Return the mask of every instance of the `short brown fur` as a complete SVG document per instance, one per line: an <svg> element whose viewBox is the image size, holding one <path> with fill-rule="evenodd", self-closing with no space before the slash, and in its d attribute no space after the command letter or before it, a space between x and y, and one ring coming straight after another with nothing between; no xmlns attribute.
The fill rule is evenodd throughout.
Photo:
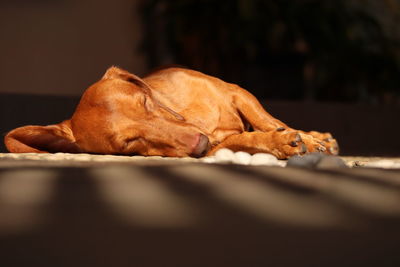
<svg viewBox="0 0 400 267"><path fill-rule="evenodd" d="M227 148L237 151L246 151L253 154L259 152L270 153L281 159L285 159L294 155L317 151L332 154L338 154L338 144L329 133L307 132L295 130L267 113L255 97L247 91L234 84L231 84L196 71L175 67L157 70L144 78L139 77L117 67L110 67L100 81L86 89L72 118L55 125L45 126L25 126L10 131L5 137L5 145L10 152L24 153L29 152L58 152L138 155L150 156L154 155L179 157L211 155L221 148ZM200 143L200 136L206 136L210 143L205 147L204 140ZM247 131L248 125L252 126L253 132Z"/></svg>

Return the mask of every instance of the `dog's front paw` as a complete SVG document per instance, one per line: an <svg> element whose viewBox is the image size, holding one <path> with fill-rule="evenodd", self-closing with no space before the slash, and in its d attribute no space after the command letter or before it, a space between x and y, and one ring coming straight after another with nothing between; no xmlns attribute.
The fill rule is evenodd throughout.
<svg viewBox="0 0 400 267"><path fill-rule="evenodd" d="M331 134L329 133L322 133L315 131L310 131L312 132L304 133L310 135L319 141L323 143L326 149L326 154L337 155L339 154L339 146L337 140L333 138Z"/></svg>
<svg viewBox="0 0 400 267"><path fill-rule="evenodd" d="M282 135L289 137L290 142L282 142L285 143L289 143L291 149L284 145L282 150L285 154L286 158L288 158L294 155L301 155L307 153L317 152L324 153L329 153L327 148L326 143L310 135L304 133L300 131L288 131L286 132L282 132Z"/></svg>
<svg viewBox="0 0 400 267"><path fill-rule="evenodd" d="M275 155L278 159L286 159L292 156L297 155L302 155L308 152L309 150L307 142L304 142L303 136L299 131L293 130L283 130L285 131L278 130L273 136L273 142L271 146L272 147L271 154Z"/></svg>

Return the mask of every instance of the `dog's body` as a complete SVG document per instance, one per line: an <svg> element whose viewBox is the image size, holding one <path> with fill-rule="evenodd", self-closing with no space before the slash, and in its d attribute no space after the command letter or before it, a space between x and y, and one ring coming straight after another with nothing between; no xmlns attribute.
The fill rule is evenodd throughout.
<svg viewBox="0 0 400 267"><path fill-rule="evenodd" d="M329 133L303 132L292 129L266 112L254 96L238 86L195 71L181 68L168 68L157 71L142 79L117 67L110 67L102 79L87 89L71 119L55 125L45 126L26 126L15 129L6 135L5 142L7 149L11 152L57 152L115 154L133 155L190 156L198 157L212 154L220 148L226 147L235 151L260 152L270 153L282 159L298 154L317 151L333 154L338 154L337 143ZM249 132L249 125L254 131Z"/></svg>

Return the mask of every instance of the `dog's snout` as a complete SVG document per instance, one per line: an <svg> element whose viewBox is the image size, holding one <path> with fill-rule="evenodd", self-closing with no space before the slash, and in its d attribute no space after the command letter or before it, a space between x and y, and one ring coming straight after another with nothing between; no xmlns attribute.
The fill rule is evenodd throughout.
<svg viewBox="0 0 400 267"><path fill-rule="evenodd" d="M208 137L202 134L199 134L197 144L195 145L193 150L190 156L195 157L201 157L205 155L209 149L210 147L210 145Z"/></svg>

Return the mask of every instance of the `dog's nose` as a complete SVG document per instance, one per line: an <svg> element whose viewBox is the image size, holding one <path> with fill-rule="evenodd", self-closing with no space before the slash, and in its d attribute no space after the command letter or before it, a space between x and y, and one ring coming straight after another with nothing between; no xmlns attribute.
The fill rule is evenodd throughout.
<svg viewBox="0 0 400 267"><path fill-rule="evenodd" d="M205 155L210 148L210 145L208 137L202 134L199 134L199 136L197 144L194 148L194 149L190 155L190 156L195 157L201 157Z"/></svg>

